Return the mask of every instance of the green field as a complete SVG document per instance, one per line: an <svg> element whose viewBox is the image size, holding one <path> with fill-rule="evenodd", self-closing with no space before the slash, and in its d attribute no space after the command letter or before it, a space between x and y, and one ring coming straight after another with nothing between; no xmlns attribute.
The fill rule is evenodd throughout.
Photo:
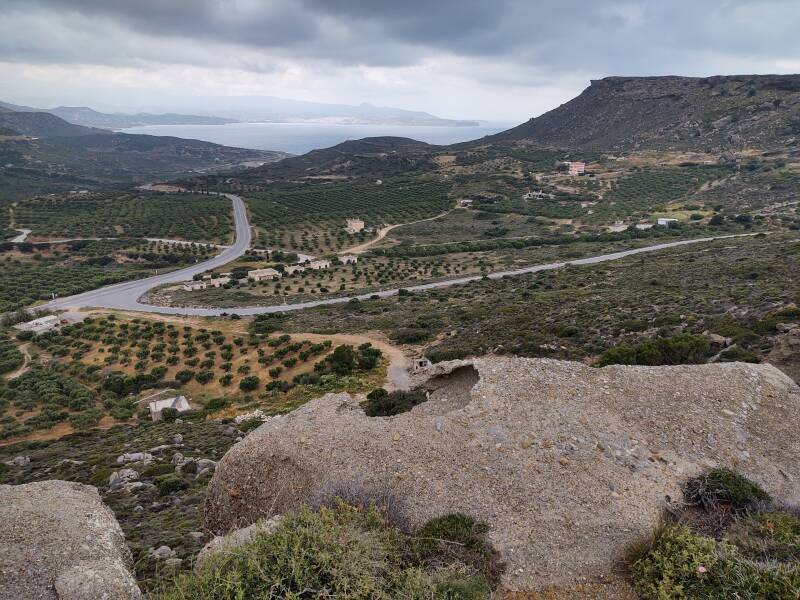
<svg viewBox="0 0 800 600"><path fill-rule="evenodd" d="M346 218L358 218L363 220L369 229L388 224L409 222L433 216L446 210L453 203L447 197L448 185L430 179L412 178L387 180L379 184L375 182L367 183L288 184L275 185L269 192L247 194L247 200L254 225L265 228L267 233L260 236L258 242L264 245L304 251L336 250L370 238L364 234L349 236L344 230Z"/></svg>
<svg viewBox="0 0 800 600"><path fill-rule="evenodd" d="M406 340L429 346L427 353L434 358L453 358L497 352L526 356L550 356L569 360L598 356L617 344L637 342L643 334L668 336L683 332L695 334L710 330L725 335L741 335L742 350L762 355L769 347L769 335L775 335L774 322L763 317L799 299L794 283L800 276L800 240L788 233L687 246L592 266L570 268L496 280L485 280L447 289L413 293L407 296L322 307L284 316L282 326L286 331L385 331L393 340ZM730 306L737 306L737 317L730 323L723 320Z"/></svg>
<svg viewBox="0 0 800 600"><path fill-rule="evenodd" d="M20 202L15 210L17 226L32 229L35 236L52 237L145 237L179 239L227 244L232 238L233 224L230 202L225 198L211 195L105 192L107 193L73 194L54 197L35 198Z"/></svg>
<svg viewBox="0 0 800 600"><path fill-rule="evenodd" d="M51 298L53 293L61 297L132 279L141 278L154 274L157 270L172 269L201 260L214 252L207 246L153 242L137 239L78 240L59 244L34 245L27 243L18 244L0 243L0 311L12 310Z"/></svg>

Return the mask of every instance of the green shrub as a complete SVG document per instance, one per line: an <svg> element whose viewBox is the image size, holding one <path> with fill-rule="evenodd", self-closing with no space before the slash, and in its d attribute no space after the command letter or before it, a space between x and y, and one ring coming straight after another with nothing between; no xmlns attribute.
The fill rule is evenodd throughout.
<svg viewBox="0 0 800 600"><path fill-rule="evenodd" d="M178 410L174 408L170 407L166 407L160 411L161 420L165 422L174 422L178 418L179 414Z"/></svg>
<svg viewBox="0 0 800 600"><path fill-rule="evenodd" d="M177 371L175 375L175 380L181 383L181 384L185 384L192 380L195 376L195 372L188 369Z"/></svg>
<svg viewBox="0 0 800 600"><path fill-rule="evenodd" d="M252 376L245 377L239 382L239 386L240 390L245 391L251 391L256 390L260 383L260 378L254 375L250 375Z"/></svg>
<svg viewBox="0 0 800 600"><path fill-rule="evenodd" d="M726 532L726 539L735 544L749 559L764 561L768 560L800 562L800 519L798 515L780 511L761 514L747 515L737 520Z"/></svg>
<svg viewBox="0 0 800 600"><path fill-rule="evenodd" d="M179 476L172 474L166 474L155 477L154 482L158 489L159 494L163 496L189 487L189 483Z"/></svg>
<svg viewBox="0 0 800 600"><path fill-rule="evenodd" d="M77 429L86 429L95 425L99 422L103 415L102 411L96 408L90 408L70 415L69 420L70 424Z"/></svg>
<svg viewBox="0 0 800 600"><path fill-rule="evenodd" d="M427 394L422 390L404 391L400 390L389 392L382 388L377 388L368 394L364 407L366 415L371 417L382 416L392 416L406 412L410 410L417 405L427 401Z"/></svg>
<svg viewBox="0 0 800 600"><path fill-rule="evenodd" d="M233 551L216 555L199 573L178 575L172 588L154 596L158 600L181 600L196 598L220 600L252 598L371 600L387 600L399 598L441 600L482 600L488 597L490 590L487 580L474 566L441 557L436 557L436 564L429 564L415 559L411 550L415 540L393 527L375 506L359 509L339 501L334 507L321 507L318 513L305 509L285 517L272 534L262 535Z"/></svg>
<svg viewBox="0 0 800 600"><path fill-rule="evenodd" d="M155 477L169 474L174 473L175 469L175 465L168 463L151 463L142 471L142 475L148 477Z"/></svg>
<svg viewBox="0 0 800 600"><path fill-rule="evenodd" d="M620 345L607 350L599 359L598 366L605 366L613 364L642 365L662 365L695 364L705 363L708 357L713 354L708 338L704 336L682 334L669 338L657 338L634 345Z"/></svg>
<svg viewBox="0 0 800 600"><path fill-rule="evenodd" d="M726 542L718 542L711 538L695 534L685 525L672 525L659 532L648 551L629 566L636 590L643 600L745 599L774 600L786 600L797 597L800 589L800 569L795 565L753 562L743 557L735 546Z"/></svg>
<svg viewBox="0 0 800 600"><path fill-rule="evenodd" d="M206 403L204 407L207 410L211 411L223 409L229 405L229 401L225 398L213 398Z"/></svg>
<svg viewBox="0 0 800 600"><path fill-rule="evenodd" d="M770 501L770 496L760 486L734 471L724 468L717 468L709 471L687 481L684 490L685 500L691 504L699 505L708 510L720 504L725 504L737 509L744 509L759 501Z"/></svg>

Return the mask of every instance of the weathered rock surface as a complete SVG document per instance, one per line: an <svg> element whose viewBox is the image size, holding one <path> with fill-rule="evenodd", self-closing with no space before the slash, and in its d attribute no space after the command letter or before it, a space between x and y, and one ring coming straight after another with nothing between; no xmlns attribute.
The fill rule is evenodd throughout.
<svg viewBox="0 0 800 600"><path fill-rule="evenodd" d="M775 337L773 347L766 359L766 361L779 369L797 382L800 382L800 327L792 327L785 330L784 334Z"/></svg>
<svg viewBox="0 0 800 600"><path fill-rule="evenodd" d="M195 567L195 572L199 572L208 563L221 553L235 549L254 539L259 534L268 534L274 531L280 523L281 517L279 514L269 519L256 522L244 528L235 530L223 536L216 536L207 543L201 550L196 558Z"/></svg>
<svg viewBox="0 0 800 600"><path fill-rule="evenodd" d="M465 512L491 524L490 539L508 565L503 584L512 589L570 591L586 585L599 586L594 598L624 598L629 592L615 571L628 543L652 532L667 501L681 501L680 485L686 478L710 466L734 467L763 485L772 494L789 502L800 502L800 441L795 420L800 409L800 388L773 366L732 363L696 366L591 368L581 364L543 359L488 358L437 364L428 374L454 373L430 380L431 400L392 418L368 418L359 405L359 399L345 394L327 395L258 428L224 455L211 482L205 507L207 527L218 535L299 507L328 490L343 486L388 487L404 502L406 515L413 526L442 513Z"/></svg>
<svg viewBox="0 0 800 600"><path fill-rule="evenodd" d="M70 600L128 600L142 597L137 585L128 568L130 558L122 531L113 514L102 502L96 488L66 481L45 481L16 486L0 485L0 597L17 600L49 599Z"/></svg>

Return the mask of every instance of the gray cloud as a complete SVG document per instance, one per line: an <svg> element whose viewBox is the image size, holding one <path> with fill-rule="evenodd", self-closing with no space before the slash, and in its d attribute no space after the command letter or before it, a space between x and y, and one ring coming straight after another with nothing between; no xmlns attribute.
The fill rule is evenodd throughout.
<svg viewBox="0 0 800 600"><path fill-rule="evenodd" d="M4 24L13 25L13 14L32 14L44 19L95 22L94 36L102 41L104 23L157 41L172 38L200 46L221 44L247 47L266 52L349 64L380 65L408 65L439 52L471 57L503 57L524 61L545 61L555 69L578 62L603 71L625 72L626 68L658 70L666 66L686 64L694 56L712 54L751 57L796 55L800 48L800 9L796 0L727 0L723 1L671 0L615 0L604 2L585 0L530 1L522 0L407 0L403 1L345 0L136 0L6 0ZM55 49L49 59L57 62L61 50L55 42L42 36L16 48L0 41L0 50L7 59L47 59L49 47ZM84 61L104 61L104 53L80 57ZM186 60L165 52L163 61Z"/></svg>
<svg viewBox="0 0 800 600"><path fill-rule="evenodd" d="M556 80L621 75L668 74L703 75L793 68L800 56L800 2L794 0L543 0L11 0L4 0L0 18L0 61L35 65L72 64L151 69L158 65L181 65L215 69L236 69L256 74L305 72L307 77L365 69L402 72L402 82L366 81L365 87L394 86L394 93L409 93L409 70L439 65L441 79L473 80L472 93L484 86L532 87Z"/></svg>

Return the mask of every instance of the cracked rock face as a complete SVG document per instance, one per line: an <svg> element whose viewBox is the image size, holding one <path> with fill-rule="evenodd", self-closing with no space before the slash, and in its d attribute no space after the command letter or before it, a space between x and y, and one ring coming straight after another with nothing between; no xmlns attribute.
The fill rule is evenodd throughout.
<svg viewBox="0 0 800 600"><path fill-rule="evenodd" d="M15 486L0 485L0 597L18 600L141 600L141 593L129 570L130 558L121 529L110 509L103 504L96 488L76 483L52 480Z"/></svg>
<svg viewBox="0 0 800 600"><path fill-rule="evenodd" d="M795 420L800 408L800 390L793 381L772 366L737 363L665 367L612 366L600 369L552 359L490 358L437 364L428 371L430 399L406 413L392 417L366 417L357 399L347 394L329 394L258 428L230 450L218 464L205 505L207 527L219 535L315 501L325 490L352 487L391 489L399 499L410 525L419 525L434 516L460 511L491 524L490 540L508 564L503 583L512 590L574 589L583 585L601 586L594 598L630 598L617 568L629 543L651 533L667 502L680 502L682 481L712 466L736 468L785 501L800 502L800 441Z"/></svg>

